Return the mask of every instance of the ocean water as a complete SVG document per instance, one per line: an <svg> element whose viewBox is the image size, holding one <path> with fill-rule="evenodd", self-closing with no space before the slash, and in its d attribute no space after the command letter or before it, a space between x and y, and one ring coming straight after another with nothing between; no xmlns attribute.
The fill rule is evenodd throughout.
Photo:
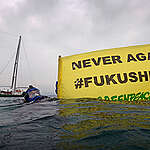
<svg viewBox="0 0 150 150"><path fill-rule="evenodd" d="M12 98L0 98L0 150L69 150L150 150L150 102L120 102L102 101L95 99L80 99L58 100L53 100L47 99L42 101L38 103L30 104L24 104L22 99Z"/></svg>

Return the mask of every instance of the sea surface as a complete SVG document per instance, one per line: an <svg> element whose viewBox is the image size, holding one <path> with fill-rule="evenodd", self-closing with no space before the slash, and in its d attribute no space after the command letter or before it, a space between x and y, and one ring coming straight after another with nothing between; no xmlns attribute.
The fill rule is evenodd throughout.
<svg viewBox="0 0 150 150"><path fill-rule="evenodd" d="M150 102L120 102L102 101L95 99L70 99L66 100L46 99L38 103L30 104L25 104L22 99L14 98L0 98L0 150L150 150Z"/></svg>

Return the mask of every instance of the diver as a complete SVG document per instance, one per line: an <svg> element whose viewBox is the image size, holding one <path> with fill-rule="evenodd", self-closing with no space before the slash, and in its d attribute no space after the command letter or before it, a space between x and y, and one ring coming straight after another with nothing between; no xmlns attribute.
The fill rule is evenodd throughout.
<svg viewBox="0 0 150 150"><path fill-rule="evenodd" d="M22 94L25 99L25 102L34 102L38 100L40 100L44 98L46 98L46 96L41 96L40 94L40 90L36 88L31 85L30 84L28 88L25 93L24 91L23 94Z"/></svg>

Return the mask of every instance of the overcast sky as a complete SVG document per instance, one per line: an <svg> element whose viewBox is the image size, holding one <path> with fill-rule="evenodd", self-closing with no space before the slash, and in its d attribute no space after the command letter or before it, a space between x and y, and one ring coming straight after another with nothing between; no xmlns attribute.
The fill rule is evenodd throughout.
<svg viewBox="0 0 150 150"><path fill-rule="evenodd" d="M65 56L87 52L95 50L105 49L126 46L137 45L150 44L150 0L0 0L0 84L3 85L10 84L13 69L14 57L13 57L16 51L19 35L22 35L22 41L20 59L18 81L18 85L25 85L32 84L41 89L41 93L46 94L54 94L55 84L57 77L58 62L57 60L59 55Z"/></svg>

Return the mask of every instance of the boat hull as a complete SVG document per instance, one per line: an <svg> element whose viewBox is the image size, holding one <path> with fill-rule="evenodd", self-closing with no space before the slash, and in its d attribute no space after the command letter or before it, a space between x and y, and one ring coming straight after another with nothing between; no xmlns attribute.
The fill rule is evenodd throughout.
<svg viewBox="0 0 150 150"><path fill-rule="evenodd" d="M12 95L0 94L0 97L24 97L21 95Z"/></svg>

